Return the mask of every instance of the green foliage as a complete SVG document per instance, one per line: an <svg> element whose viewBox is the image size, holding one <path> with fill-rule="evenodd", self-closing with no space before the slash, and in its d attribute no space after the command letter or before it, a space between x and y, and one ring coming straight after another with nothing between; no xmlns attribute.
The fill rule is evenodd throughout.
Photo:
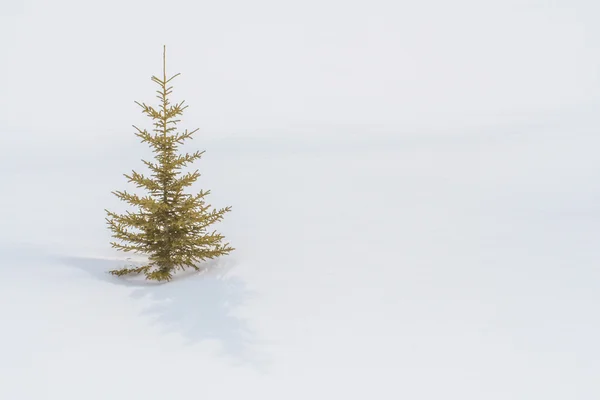
<svg viewBox="0 0 600 400"><path fill-rule="evenodd" d="M152 76L152 81L159 85L158 96L160 103L158 109L143 103L136 102L142 109L143 113L152 119L154 127L152 133L135 127L136 135L151 146L155 155L155 163L142 160L152 173L150 177L134 172L123 175L139 188L144 188L148 194L142 197L123 191L112 192L120 199L137 208L136 212L127 212L121 215L105 210L109 216L106 220L114 238L119 240L123 243L111 242L112 247L127 252L131 251L148 255L148 264L138 268L124 268L109 273L119 276L135 273L144 273L149 280L169 281L175 269L183 270L188 267L198 270L197 263L227 254L234 250L228 243L222 244L223 236L214 231L209 234L208 227L214 223L222 220L225 213L230 211L231 207L211 210L211 205L206 203L205 198L211 191L202 191L194 195L185 194L184 189L192 185L200 175L198 171L182 174L181 168L201 158L203 152L196 152L192 154L177 154L177 146L194 134L197 130L180 133L175 132L179 117L187 107L183 102L172 105L167 97L172 93L172 86L167 86L179 73L167 79L165 64L165 49L163 49L163 79Z"/></svg>

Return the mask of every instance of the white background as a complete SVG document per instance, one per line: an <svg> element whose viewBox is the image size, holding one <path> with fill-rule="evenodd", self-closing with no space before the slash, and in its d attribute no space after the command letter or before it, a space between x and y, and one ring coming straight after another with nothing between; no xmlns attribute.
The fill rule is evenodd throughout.
<svg viewBox="0 0 600 400"><path fill-rule="evenodd" d="M595 399L600 397L600 316L600 250L599 76L600 51L599 5L591 1L544 1L294 2L188 1L17 2L3 0L0 15L0 328L0 399L186 399L191 397L301 399ZM195 188L211 189L214 207L234 207L218 228L237 249L212 272L157 286L109 278L104 271L121 266L126 256L110 249L104 209L124 210L111 191L130 189L122 173L145 170L139 159L152 157L131 126L151 127L133 101L153 102L155 88L149 76L161 74L163 44L167 45L167 73L178 73L172 101L187 100L181 128L201 128L185 150L207 150L196 166L202 174Z"/></svg>

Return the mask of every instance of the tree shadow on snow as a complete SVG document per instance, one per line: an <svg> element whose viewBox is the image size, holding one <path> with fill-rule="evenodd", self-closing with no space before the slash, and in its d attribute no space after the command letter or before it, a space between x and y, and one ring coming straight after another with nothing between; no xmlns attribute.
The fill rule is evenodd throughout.
<svg viewBox="0 0 600 400"><path fill-rule="evenodd" d="M242 363L250 363L258 366L259 360L251 352L251 345L256 343L256 338L245 320L233 314L235 308L241 305L250 294L243 281L227 274L233 266L232 261L222 259L212 260L202 263L202 271L179 271L170 282L159 283L147 281L144 276L118 277L108 274L109 270L116 269L129 265L141 265L138 261L67 256L59 256L60 262L87 272L98 279L111 284L126 286L133 289L131 297L137 299L148 298L153 302L143 311L143 315L149 315L154 322L162 326L166 332L179 332L190 345L204 340L217 339L221 344L223 353Z"/></svg>

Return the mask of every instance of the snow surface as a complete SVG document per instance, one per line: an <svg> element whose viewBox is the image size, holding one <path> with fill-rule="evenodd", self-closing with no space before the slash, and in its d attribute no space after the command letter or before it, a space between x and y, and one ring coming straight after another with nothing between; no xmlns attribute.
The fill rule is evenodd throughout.
<svg viewBox="0 0 600 400"><path fill-rule="evenodd" d="M600 2L593 0L272 1L109 0L85 2L73 0L2 0L0 15L0 353L0 400L358 399L397 400L600 400L600 24ZM237 251L206 266L201 274L183 274L165 285L113 278L105 272L130 261L110 247L104 209L126 210L111 191L131 189L122 174L145 169L139 159L153 156L130 126L150 127L134 101L152 102L155 92L149 77L160 74L163 44L167 44L167 73L177 73L172 100L189 104L180 128L201 129L185 150L207 150L196 166L202 174L193 190L210 189L213 206L234 208L218 228Z"/></svg>
<svg viewBox="0 0 600 400"><path fill-rule="evenodd" d="M597 309L600 299L600 184L597 134L584 129L564 133L527 128L527 132L447 138L390 138L386 143L350 142L336 146L297 145L297 151L277 150L277 140L254 141L261 151L208 141L206 158L198 163L207 173L197 182L211 188L214 205L232 204L233 210L219 228L238 250L207 266L207 272L182 276L165 285L110 277L105 271L122 264L126 257L108 248L109 234L103 222L103 208L111 206L113 186L126 185L118 174L137 162L131 153L112 165L110 152L88 155L40 156L26 169L4 170L5 187L12 188L2 198L2 248L0 252L0 355L0 399L149 399L201 397L321 398L434 399L591 399L600 396L600 319Z"/></svg>

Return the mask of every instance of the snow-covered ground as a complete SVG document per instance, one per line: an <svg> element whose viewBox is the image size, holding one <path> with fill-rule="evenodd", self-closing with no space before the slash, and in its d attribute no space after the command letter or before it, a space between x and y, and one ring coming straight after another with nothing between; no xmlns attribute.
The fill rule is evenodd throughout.
<svg viewBox="0 0 600 400"><path fill-rule="evenodd" d="M600 2L593 0L437 0L171 1L133 0L1 0L0 15L0 400L166 400L194 399L335 400L600 400L600 95ZM174 82L173 102L187 101L180 128L201 129L185 150L207 150L196 166L202 174L193 190L210 189L214 207L233 206L218 228L237 250L196 274L185 274L164 285L114 278L105 272L124 264L128 255L113 251L103 209L126 210L110 191L132 189L122 174L145 171L140 160L153 157L129 125L152 127L133 101L152 102L155 92L150 77L161 73L163 44L167 46L167 74L182 73Z"/></svg>
<svg viewBox="0 0 600 400"><path fill-rule="evenodd" d="M110 249L103 208L120 207L109 191L128 186L121 174L133 168L141 170L135 148L116 151L99 147L92 151L42 154L24 163L7 154L2 172L0 278L0 399L182 399L196 396L225 399L241 397L274 399L341 398L362 399L594 399L600 397L600 319L597 308L600 303L600 158L596 156L600 138L591 128L566 129L543 127L441 137L408 135L366 140L279 141L275 139L194 141L193 145L208 151L197 165L204 174L196 184L211 189L214 206L233 205L233 210L219 228L238 250L217 262L204 274L190 274L160 285L109 277L106 271L122 263L126 257Z"/></svg>

